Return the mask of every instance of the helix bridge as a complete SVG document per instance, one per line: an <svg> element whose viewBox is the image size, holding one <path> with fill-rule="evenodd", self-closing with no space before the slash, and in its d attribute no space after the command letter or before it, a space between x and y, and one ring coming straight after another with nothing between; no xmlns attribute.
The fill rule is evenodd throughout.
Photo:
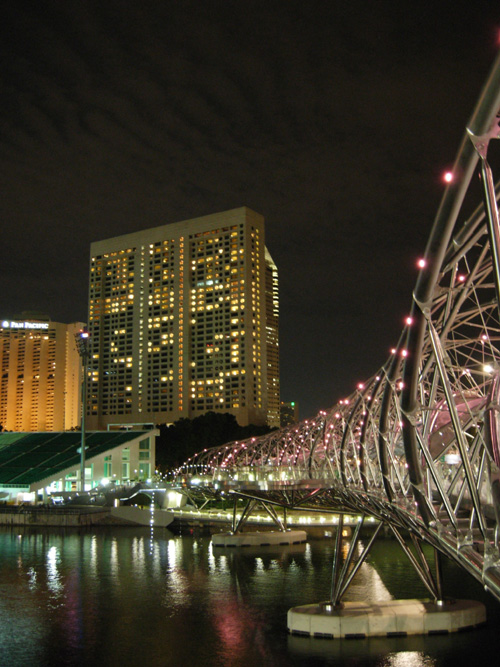
<svg viewBox="0 0 500 667"><path fill-rule="evenodd" d="M361 563L381 526L396 536L435 600L442 599L439 558L445 554L478 580L500 601L500 225L498 206L499 186L494 183L493 166L499 155L500 61L496 61L465 131L422 258L408 318L397 344L386 363L351 395L316 417L260 437L227 444L200 452L182 466L177 475L191 490L211 494L229 493L248 502L243 513L248 515L254 505L264 503L277 519L279 507L338 510L358 514L361 518L351 541L354 545L366 516L376 520L377 527L359 559ZM351 576L344 567L333 583L332 603L338 602L348 586ZM431 568L424 555L429 544L437 565Z"/></svg>

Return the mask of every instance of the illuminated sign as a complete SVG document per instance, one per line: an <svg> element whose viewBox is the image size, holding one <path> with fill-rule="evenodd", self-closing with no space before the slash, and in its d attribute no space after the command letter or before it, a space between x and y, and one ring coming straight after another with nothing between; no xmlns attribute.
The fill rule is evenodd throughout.
<svg viewBox="0 0 500 667"><path fill-rule="evenodd" d="M43 329L45 330L49 328L49 324L46 322L40 322L18 321L9 321L5 320L1 322L3 328L18 329Z"/></svg>

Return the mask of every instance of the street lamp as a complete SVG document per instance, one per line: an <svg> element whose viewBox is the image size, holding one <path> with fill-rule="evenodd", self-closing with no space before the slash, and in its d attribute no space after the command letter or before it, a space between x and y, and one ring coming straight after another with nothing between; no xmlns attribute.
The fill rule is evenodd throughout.
<svg viewBox="0 0 500 667"><path fill-rule="evenodd" d="M89 351L90 334L85 326L82 330L75 334L75 339L77 350L82 361L83 371L81 389L81 436L80 459L80 491L85 492L85 451L86 447L85 443L86 439L85 424L87 401L87 375Z"/></svg>

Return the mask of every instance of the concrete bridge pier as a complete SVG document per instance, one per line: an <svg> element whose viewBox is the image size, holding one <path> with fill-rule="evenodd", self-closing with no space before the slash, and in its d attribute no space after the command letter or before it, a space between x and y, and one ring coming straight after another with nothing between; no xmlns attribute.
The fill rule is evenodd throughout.
<svg viewBox="0 0 500 667"><path fill-rule="evenodd" d="M434 579L417 540L412 536L417 556L413 554L395 527L390 526L404 551L431 594L433 599L418 599L391 600L371 603L362 601L348 602L341 600L368 554L384 523L380 522L367 545L362 549L355 562L354 558L364 517L358 523L351 540L346 558L342 562L343 544L343 523L341 514L336 536L330 600L296 607L289 609L287 619L288 631L293 634L335 639L342 638L390 637L420 634L446 634L479 627L486 622L486 610L482 603L470 600L445 600L442 594L442 580L440 554L436 553L436 575Z"/></svg>
<svg viewBox="0 0 500 667"><path fill-rule="evenodd" d="M248 498L247 503L241 515L237 517L237 505L238 495L234 493L234 500L232 526L231 532L212 535L212 546L217 547L227 547L270 546L299 544L307 541L307 533L302 530L293 530L287 529L286 520L286 508L284 508L283 520L281 520L273 506L259 499L253 498ZM273 531L243 531L243 527L258 504L260 504L270 516L279 530Z"/></svg>

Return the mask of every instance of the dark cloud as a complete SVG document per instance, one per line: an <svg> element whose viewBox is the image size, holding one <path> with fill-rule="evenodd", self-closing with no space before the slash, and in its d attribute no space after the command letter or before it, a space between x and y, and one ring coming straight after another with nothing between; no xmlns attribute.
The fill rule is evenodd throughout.
<svg viewBox="0 0 500 667"><path fill-rule="evenodd" d="M98 239L246 205L265 215L267 243L280 271L282 397L299 401L305 417L350 392L357 381L375 372L400 334L416 276L415 261L424 248L441 195L440 171L451 163L483 81L494 58L500 11L492 2L479 2L464 8L450 2L424 3L381 2L203 1L52 0L33 2L14 0L2 4L0 27L1 85L0 140L2 316L35 309L49 312L54 320L69 321L86 318L89 244Z"/></svg>

